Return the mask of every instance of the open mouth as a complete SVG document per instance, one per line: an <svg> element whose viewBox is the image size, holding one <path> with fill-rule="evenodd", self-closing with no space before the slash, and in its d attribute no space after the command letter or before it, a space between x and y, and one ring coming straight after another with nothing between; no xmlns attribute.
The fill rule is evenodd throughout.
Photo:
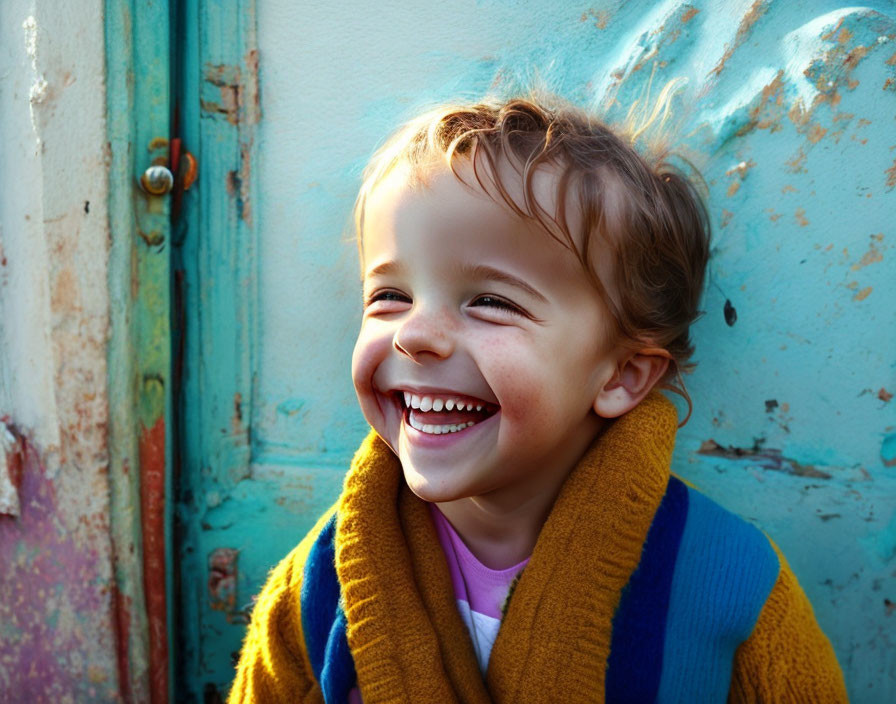
<svg viewBox="0 0 896 704"><path fill-rule="evenodd" d="M418 394L406 391L399 391L396 395L401 406L405 420L409 425L420 432L434 435L456 433L464 430L494 415L500 409L498 405L472 397L453 394Z"/></svg>

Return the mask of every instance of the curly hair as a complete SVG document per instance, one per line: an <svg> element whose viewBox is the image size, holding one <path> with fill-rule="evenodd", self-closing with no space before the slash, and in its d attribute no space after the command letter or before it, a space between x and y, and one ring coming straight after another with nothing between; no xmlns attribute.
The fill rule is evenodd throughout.
<svg viewBox="0 0 896 704"><path fill-rule="evenodd" d="M546 233L575 254L615 322L615 343L635 351L647 346L665 349L672 361L660 386L681 394L691 404L680 373L693 369L690 326L697 317L709 252L710 228L705 205L693 183L670 162L670 151L663 149L651 156L641 155L634 144L647 123L668 112L668 90L640 126L614 129L583 110L554 98L559 105L548 107L544 99L530 97L438 107L409 122L389 138L368 163L354 210L355 227L360 247L367 197L394 168L409 165L412 178L424 181L427 167L442 160L468 187L457 168L461 160L471 163L478 186L523 218L536 221ZM555 212L547 212L534 196L533 177L539 169L550 169L555 187ZM567 212L570 207L578 208L574 219ZM509 194L522 188L522 198ZM508 188L507 178L519 179Z"/></svg>

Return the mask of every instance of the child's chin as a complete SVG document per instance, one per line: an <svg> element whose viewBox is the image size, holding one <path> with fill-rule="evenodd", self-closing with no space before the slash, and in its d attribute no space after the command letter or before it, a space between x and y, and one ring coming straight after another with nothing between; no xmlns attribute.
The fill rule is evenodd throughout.
<svg viewBox="0 0 896 704"><path fill-rule="evenodd" d="M431 503L442 503L458 499L455 490L449 486L440 486L414 470L406 468L403 463L403 472L406 484L415 495L422 500Z"/></svg>

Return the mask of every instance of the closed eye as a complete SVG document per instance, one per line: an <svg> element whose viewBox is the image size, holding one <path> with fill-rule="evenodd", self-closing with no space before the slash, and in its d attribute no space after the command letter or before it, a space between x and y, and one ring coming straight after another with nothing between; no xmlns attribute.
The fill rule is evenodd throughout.
<svg viewBox="0 0 896 704"><path fill-rule="evenodd" d="M485 294L477 297L471 301L470 306L475 307L485 307L497 309L508 312L512 314L529 317L527 313L518 306L503 298L490 294Z"/></svg>
<svg viewBox="0 0 896 704"><path fill-rule="evenodd" d="M399 291L392 289L381 289L376 290L365 296L364 303L365 310L374 305L378 309L389 311L397 304L406 304L411 302L410 297Z"/></svg>

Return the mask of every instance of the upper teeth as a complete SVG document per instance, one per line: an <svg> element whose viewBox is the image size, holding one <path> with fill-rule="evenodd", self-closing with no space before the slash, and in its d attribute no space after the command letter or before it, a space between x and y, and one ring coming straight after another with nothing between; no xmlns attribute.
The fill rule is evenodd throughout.
<svg viewBox="0 0 896 704"><path fill-rule="evenodd" d="M466 410L474 410L481 411L484 405L480 403L475 403L463 400L456 397L444 397L425 395L421 396L408 392L404 392L405 404L411 408L423 411L442 411L443 409L448 411L455 410L461 411Z"/></svg>

